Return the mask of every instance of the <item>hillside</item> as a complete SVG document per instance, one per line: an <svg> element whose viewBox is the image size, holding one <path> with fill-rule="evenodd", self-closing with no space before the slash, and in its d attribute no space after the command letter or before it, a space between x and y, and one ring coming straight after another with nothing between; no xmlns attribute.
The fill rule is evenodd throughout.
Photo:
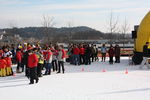
<svg viewBox="0 0 150 100"><path fill-rule="evenodd" d="M57 37L62 38L66 37L64 38L77 39L98 39L103 36L103 33L88 27L82 26L80 27L74 27L66 28L68 27L56 28L52 28L36 27L31 27L19 28L5 29L1 29L0 31L1 31L5 30L7 35L10 36L18 35L23 38L32 38L30 37L34 38L39 39L47 37L50 37L51 39Z"/></svg>

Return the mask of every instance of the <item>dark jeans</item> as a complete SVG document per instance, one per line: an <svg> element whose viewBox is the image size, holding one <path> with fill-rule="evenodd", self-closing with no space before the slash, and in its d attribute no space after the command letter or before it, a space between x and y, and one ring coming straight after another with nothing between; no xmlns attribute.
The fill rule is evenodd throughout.
<svg viewBox="0 0 150 100"><path fill-rule="evenodd" d="M52 63L53 71L57 71L58 69L58 61L57 60L53 60Z"/></svg>
<svg viewBox="0 0 150 100"><path fill-rule="evenodd" d="M52 64L51 63L47 63L45 64L46 68L45 75L50 75L51 73L51 68Z"/></svg>
<svg viewBox="0 0 150 100"><path fill-rule="evenodd" d="M91 56L88 54L86 54L85 57L85 65L90 65L91 63L91 58L90 60Z"/></svg>
<svg viewBox="0 0 150 100"><path fill-rule="evenodd" d="M92 59L92 62L94 62L94 54L91 55Z"/></svg>
<svg viewBox="0 0 150 100"><path fill-rule="evenodd" d="M109 63L112 64L113 64L113 56L110 56L109 59Z"/></svg>
<svg viewBox="0 0 150 100"><path fill-rule="evenodd" d="M17 70L18 72L21 67L21 62L17 62Z"/></svg>
<svg viewBox="0 0 150 100"><path fill-rule="evenodd" d="M120 56L115 56L115 61L116 63L120 63Z"/></svg>
<svg viewBox="0 0 150 100"><path fill-rule="evenodd" d="M106 53L102 53L102 61L106 62L105 61L106 57Z"/></svg>
<svg viewBox="0 0 150 100"><path fill-rule="evenodd" d="M85 64L85 56L84 55L80 55L80 64Z"/></svg>
<svg viewBox="0 0 150 100"><path fill-rule="evenodd" d="M94 56L95 61L99 60L98 59L98 53L95 53Z"/></svg>
<svg viewBox="0 0 150 100"><path fill-rule="evenodd" d="M21 64L22 72L24 72L24 67L25 65L22 61Z"/></svg>
<svg viewBox="0 0 150 100"><path fill-rule="evenodd" d="M70 64L74 64L74 57L75 56L71 55L69 57Z"/></svg>
<svg viewBox="0 0 150 100"><path fill-rule="evenodd" d="M79 55L74 55L74 64L76 65L80 65L80 59Z"/></svg>
<svg viewBox="0 0 150 100"><path fill-rule="evenodd" d="M58 73L62 72L61 71L61 67L64 74L65 69L64 68L64 62L62 61L58 61L59 69L58 68Z"/></svg>
<svg viewBox="0 0 150 100"><path fill-rule="evenodd" d="M42 70L43 64L38 63L37 72L37 76L40 77L42 76Z"/></svg>
<svg viewBox="0 0 150 100"><path fill-rule="evenodd" d="M35 68L30 68L30 83L34 83L34 80L38 81L37 71L37 67L33 67Z"/></svg>
<svg viewBox="0 0 150 100"><path fill-rule="evenodd" d="M28 68L26 64L25 71L25 76L29 78L30 76L30 69L29 66Z"/></svg>

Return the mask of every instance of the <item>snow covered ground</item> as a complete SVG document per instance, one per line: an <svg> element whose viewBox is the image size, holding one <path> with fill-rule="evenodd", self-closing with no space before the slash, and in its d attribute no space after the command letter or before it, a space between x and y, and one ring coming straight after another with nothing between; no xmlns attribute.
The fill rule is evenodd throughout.
<svg viewBox="0 0 150 100"><path fill-rule="evenodd" d="M104 62L95 62L91 65L86 66L84 65L79 66L75 66L67 64L65 66L66 70L66 74L55 74L55 72L54 72L49 76L45 76L41 78L38 84L31 85L27 84L30 82L29 81L25 76L24 78L24 74L16 74L16 76L15 76L0 78L0 100L54 100L150 100L150 71L145 68L143 70L139 70L139 66L135 66L133 65L129 66L128 58L121 58L121 63L119 64L110 65L109 66L108 61ZM124 74L126 69L128 69L128 74ZM107 70L105 71L107 72L102 72L103 69Z"/></svg>

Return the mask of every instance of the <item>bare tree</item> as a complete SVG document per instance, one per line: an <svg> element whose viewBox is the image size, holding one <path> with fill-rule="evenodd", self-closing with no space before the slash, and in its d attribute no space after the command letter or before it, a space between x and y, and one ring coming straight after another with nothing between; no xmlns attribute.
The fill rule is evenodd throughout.
<svg viewBox="0 0 150 100"><path fill-rule="evenodd" d="M73 23L74 22L70 21L67 23L67 27L69 28L69 33L68 38L69 42L71 42L73 33L72 32Z"/></svg>
<svg viewBox="0 0 150 100"><path fill-rule="evenodd" d="M118 27L119 18L114 16L113 12L111 11L108 23L107 26L108 24L108 29L110 36L109 35L110 43L112 43L113 35L113 33L119 33L119 25Z"/></svg>
<svg viewBox="0 0 150 100"><path fill-rule="evenodd" d="M121 31L123 38L122 36L123 40L123 47L124 49L125 41L125 36L128 32L130 28L128 23L125 17L123 24L121 26Z"/></svg>
<svg viewBox="0 0 150 100"><path fill-rule="evenodd" d="M43 30L44 33L47 37L47 42L49 42L53 40L52 35L52 30L53 32L52 27L54 27L55 23L56 24L54 20L54 17L52 17L48 15L43 15L42 20L43 18L42 23L43 28L44 26L44 32Z"/></svg>
<svg viewBox="0 0 150 100"><path fill-rule="evenodd" d="M54 17L52 17L48 15L43 15L43 22L42 23L43 27L50 28L48 27L52 27L56 24L54 20Z"/></svg>

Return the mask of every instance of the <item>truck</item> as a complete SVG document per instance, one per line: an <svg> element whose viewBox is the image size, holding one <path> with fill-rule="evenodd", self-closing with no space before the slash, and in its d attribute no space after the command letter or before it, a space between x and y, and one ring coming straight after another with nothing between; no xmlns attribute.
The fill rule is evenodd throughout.
<svg viewBox="0 0 150 100"><path fill-rule="evenodd" d="M132 58L132 60L134 63L135 64L140 64L142 62L143 58L143 46L144 46L146 42L150 42L150 10L143 19L140 24L140 25L135 27L134 30L133 32L132 30L132 38L134 38L134 54Z"/></svg>

